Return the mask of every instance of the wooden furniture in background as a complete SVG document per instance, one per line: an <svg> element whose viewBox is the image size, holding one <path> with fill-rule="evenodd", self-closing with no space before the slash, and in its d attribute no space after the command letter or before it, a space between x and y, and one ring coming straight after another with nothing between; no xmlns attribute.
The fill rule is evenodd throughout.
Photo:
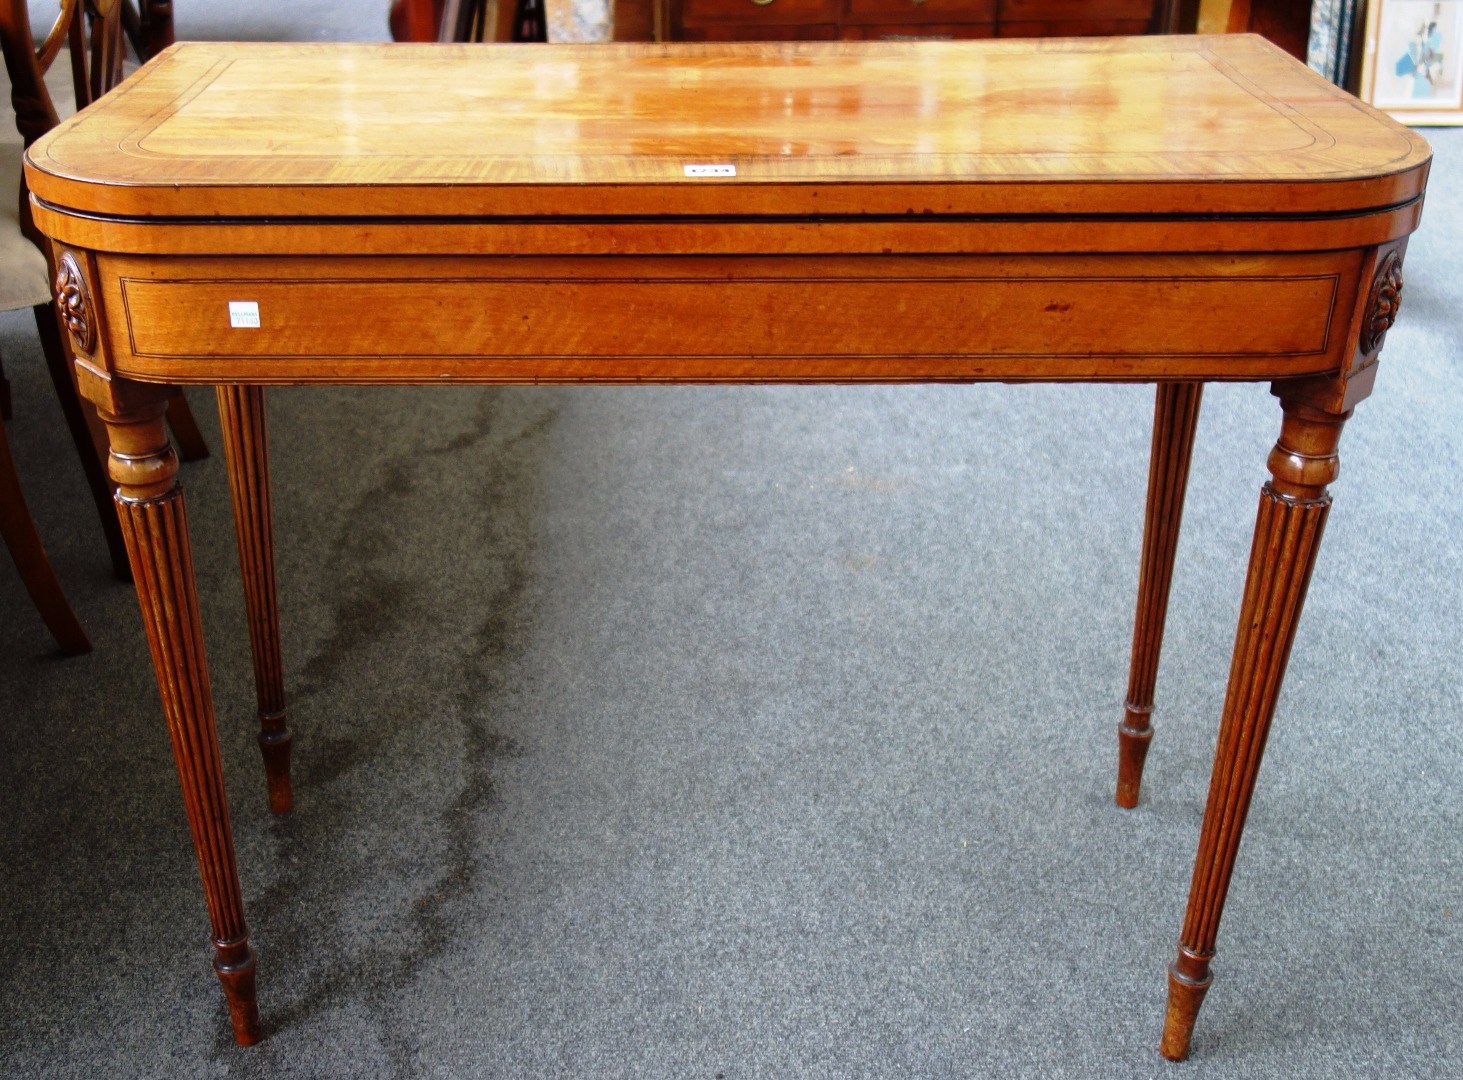
<svg viewBox="0 0 1463 1080"><path fill-rule="evenodd" d="M1163 7L1161 0L665 0L670 40L790 40L881 39L911 37L964 38L1117 35L1154 33Z"/></svg>
<svg viewBox="0 0 1463 1080"><path fill-rule="evenodd" d="M253 966L228 816L181 489L162 415L181 385L219 385L232 415L230 476L240 506L252 645L278 690L279 646L270 545L262 385L276 383L1140 381L1159 384L1129 707L1122 723L1119 802L1134 802L1200 385L1211 380L1265 380L1281 403L1280 431L1262 493L1212 775L1160 1049L1182 1059L1204 992L1238 844L1328 508L1342 423L1371 389L1384 336L1396 315L1406 239L1418 222L1430 155L1421 138L1340 92L1257 36L1022 42L550 47L554 79L543 79L545 51L493 46L191 45L172 50L128 88L31 147L28 166L37 221L55 245L79 377L109 428L117 496L207 899L216 961L239 1042L260 1038ZM266 737L285 740L282 698L269 701Z"/></svg>
<svg viewBox="0 0 1463 1080"><path fill-rule="evenodd" d="M1226 28L1229 33L1258 33L1302 61L1306 60L1311 27L1311 0L1232 0Z"/></svg>
<svg viewBox="0 0 1463 1080"><path fill-rule="evenodd" d="M23 143L13 147L14 159L0 167L8 192L0 194L18 208L18 215L0 214L0 228L14 228L13 251L0 268L5 278L4 294L21 297L26 306L33 305L42 350L98 512L116 576L125 580L131 576L112 501L112 487L105 473L106 438L91 406L78 397L72 373L69 348L57 325L58 314L50 300L54 270L43 253L50 249L33 222L19 164L20 151L58 123L58 109L45 77L63 53L70 63L70 99L61 103L63 113L93 101L121 81L124 53L118 0L63 0L54 23L40 44L34 41L27 0L0 0L0 47L11 86L15 125ZM178 398L170 408L169 419L187 461L208 456L207 446L184 399ZM26 240L36 248L34 257L22 247ZM0 141L0 153L13 153L10 146Z"/></svg>
<svg viewBox="0 0 1463 1080"><path fill-rule="evenodd" d="M431 42L437 40L445 0L393 0L388 10L388 24L393 40L400 42Z"/></svg>
<svg viewBox="0 0 1463 1080"><path fill-rule="evenodd" d="M1195 28L1199 32L1258 33L1302 61L1307 60L1312 21L1312 0L1185 0L1192 11L1186 22L1181 17L1174 26ZM1355 90L1360 59L1361 29L1367 4L1362 0L1352 18L1352 59L1343 75L1346 88Z"/></svg>
<svg viewBox="0 0 1463 1080"><path fill-rule="evenodd" d="M66 597L42 544L33 519L26 504L6 432L4 420L0 416L0 532L40 616L64 655L74 655L90 651L91 645Z"/></svg>
<svg viewBox="0 0 1463 1080"><path fill-rule="evenodd" d="M388 21L393 39L400 42L476 42L543 41L545 36L525 36L520 25L524 0L394 0L390 7ZM546 30L542 0L533 0L538 16L538 31Z"/></svg>
<svg viewBox="0 0 1463 1080"><path fill-rule="evenodd" d="M942 39L1127 35L1192 30L1195 8L1175 0L614 0L612 18L614 39L676 41L877 40L931 37Z"/></svg>
<svg viewBox="0 0 1463 1080"><path fill-rule="evenodd" d="M171 0L121 0L121 17L125 35L139 58L144 62L175 42L175 35Z"/></svg>

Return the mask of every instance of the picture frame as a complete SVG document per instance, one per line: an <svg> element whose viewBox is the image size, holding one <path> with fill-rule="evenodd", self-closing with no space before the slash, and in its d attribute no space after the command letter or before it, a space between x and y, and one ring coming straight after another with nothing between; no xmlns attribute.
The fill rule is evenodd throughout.
<svg viewBox="0 0 1463 1080"><path fill-rule="evenodd" d="M1463 125L1463 0L1370 0L1367 12L1364 55L1359 97L1409 125Z"/></svg>

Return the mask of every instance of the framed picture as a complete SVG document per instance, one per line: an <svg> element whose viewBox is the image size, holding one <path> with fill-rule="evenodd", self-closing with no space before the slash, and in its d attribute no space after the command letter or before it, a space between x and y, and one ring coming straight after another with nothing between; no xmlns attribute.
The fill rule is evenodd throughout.
<svg viewBox="0 0 1463 1080"><path fill-rule="evenodd" d="M1360 96L1373 106L1385 110L1401 122L1417 125L1463 124L1463 0L1369 0Z"/></svg>

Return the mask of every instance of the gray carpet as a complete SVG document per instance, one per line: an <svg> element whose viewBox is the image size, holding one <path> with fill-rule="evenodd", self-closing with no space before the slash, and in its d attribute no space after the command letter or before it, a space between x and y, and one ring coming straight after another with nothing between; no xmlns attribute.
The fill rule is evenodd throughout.
<svg viewBox="0 0 1463 1080"><path fill-rule="evenodd" d="M1156 1055L1166 978L1185 902L1256 498L1279 412L1263 386L1214 387L1204 404L1143 802L1129 813L1112 805L1115 731L1126 674L1153 391L1140 387L271 390L285 664L296 745L297 810L270 817L254 742L252 688L222 460L185 466L204 615L267 1041L235 1048L209 962L206 916L133 594L109 578L100 535L39 360L28 313L0 319L0 345L17 394L12 442L49 550L97 647L89 657L58 660L7 559L0 563L0 1073L6 1076L965 1077L1444 1077L1459 1070L1463 681L1460 646L1463 419L1463 132L1437 131L1432 190L1374 399L1361 405L1343 440L1343 474L1255 802L1190 1063L1172 1067ZM217 3L179 5L184 33L314 38L352 34L337 5L276 4L246 21Z"/></svg>

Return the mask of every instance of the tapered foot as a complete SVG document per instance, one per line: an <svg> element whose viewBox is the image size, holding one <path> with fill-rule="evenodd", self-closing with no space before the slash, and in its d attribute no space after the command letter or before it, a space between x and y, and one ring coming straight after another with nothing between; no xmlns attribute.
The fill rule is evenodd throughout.
<svg viewBox="0 0 1463 1080"><path fill-rule="evenodd" d="M1182 1061L1188 1056L1190 1041L1199 1009L1212 981L1208 959L1180 946L1178 959L1169 967L1169 993L1160 1053L1171 1061Z"/></svg>
<svg viewBox="0 0 1463 1080"><path fill-rule="evenodd" d="M224 992L236 1044L249 1047L261 1041L263 1034L257 1004L255 966L255 957L245 938L231 942L213 942L216 953L214 967Z"/></svg>
<svg viewBox="0 0 1463 1080"><path fill-rule="evenodd" d="M1125 719L1118 725L1119 747L1118 775L1116 790L1116 801L1119 806L1132 809L1137 805L1144 763L1152 737L1152 731L1149 721L1150 708L1138 708L1127 702L1125 709Z"/></svg>
<svg viewBox="0 0 1463 1080"><path fill-rule="evenodd" d="M271 716L261 712L260 716L263 727L258 737L265 768L269 802L271 811L277 814L288 813L292 808L292 790L290 772L292 734L284 727L284 713Z"/></svg>

